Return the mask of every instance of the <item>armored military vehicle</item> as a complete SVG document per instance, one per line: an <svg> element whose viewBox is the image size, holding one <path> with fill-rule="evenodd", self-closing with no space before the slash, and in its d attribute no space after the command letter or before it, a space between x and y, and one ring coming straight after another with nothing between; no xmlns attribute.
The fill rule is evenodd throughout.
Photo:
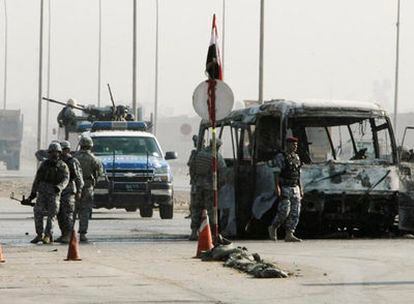
<svg viewBox="0 0 414 304"><path fill-rule="evenodd" d="M20 153L22 136L23 124L23 116L19 110L0 110L0 161L5 163L7 170L19 170L20 166Z"/></svg>

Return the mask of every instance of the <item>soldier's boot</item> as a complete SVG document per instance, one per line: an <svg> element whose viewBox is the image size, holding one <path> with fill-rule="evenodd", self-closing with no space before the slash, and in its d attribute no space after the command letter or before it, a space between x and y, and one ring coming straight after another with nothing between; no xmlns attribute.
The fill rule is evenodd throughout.
<svg viewBox="0 0 414 304"><path fill-rule="evenodd" d="M61 243L66 244L68 244L70 240L70 235L71 237L70 233L65 233L65 234L61 236Z"/></svg>
<svg viewBox="0 0 414 304"><path fill-rule="evenodd" d="M62 243L63 233L61 236L54 240L54 242L58 243Z"/></svg>
<svg viewBox="0 0 414 304"><path fill-rule="evenodd" d="M87 239L86 234L82 233L80 235L80 242L88 242L88 237Z"/></svg>
<svg viewBox="0 0 414 304"><path fill-rule="evenodd" d="M285 242L300 242L303 241L295 236L294 235L292 231L287 231L286 234L285 238Z"/></svg>
<svg viewBox="0 0 414 304"><path fill-rule="evenodd" d="M49 244L53 243L53 237L49 235L45 235L42 239L43 244Z"/></svg>
<svg viewBox="0 0 414 304"><path fill-rule="evenodd" d="M189 237L189 241L197 241L198 239L198 233L197 229L192 229L192 231Z"/></svg>
<svg viewBox="0 0 414 304"><path fill-rule="evenodd" d="M272 225L268 226L268 229L269 239L273 241L277 241L277 232L278 228L276 226Z"/></svg>
<svg viewBox="0 0 414 304"><path fill-rule="evenodd" d="M36 244L41 241L42 241L43 237L42 235L37 235L35 238L30 241L31 242L29 243Z"/></svg>

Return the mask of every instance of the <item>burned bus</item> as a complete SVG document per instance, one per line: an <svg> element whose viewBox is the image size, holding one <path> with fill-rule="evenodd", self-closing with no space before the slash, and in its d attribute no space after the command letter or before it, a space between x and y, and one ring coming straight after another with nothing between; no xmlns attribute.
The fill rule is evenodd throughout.
<svg viewBox="0 0 414 304"><path fill-rule="evenodd" d="M221 152L228 166L223 174L225 182L219 193L220 225L222 233L228 236L248 237L258 233L265 233L265 229L251 229L252 219L265 215L266 209L276 209L258 205L261 197L271 196L275 189L272 162L275 154L285 149L287 136L296 136L299 140L298 153L303 164L301 171L301 185L304 192L300 222L297 233L302 236L315 236L336 231L356 231L362 234L373 234L387 232L393 227L398 214L398 203L400 180L399 163L396 143L390 120L386 112L376 104L364 102L319 100L273 100L262 104L234 111L218 123L218 133L223 143ZM200 126L197 149L201 149L208 140L211 133L211 127L208 122L202 122Z"/></svg>

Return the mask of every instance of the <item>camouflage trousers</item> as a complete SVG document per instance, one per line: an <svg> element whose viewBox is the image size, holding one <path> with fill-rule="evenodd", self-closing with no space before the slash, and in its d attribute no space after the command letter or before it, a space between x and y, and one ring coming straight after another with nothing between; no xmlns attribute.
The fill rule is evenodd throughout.
<svg viewBox="0 0 414 304"><path fill-rule="evenodd" d="M289 187L291 186L282 186L281 189L281 199L278 205L277 213L272 223L275 227L279 227L285 223L286 230L294 232L298 224L300 215L301 201L301 195L299 186Z"/></svg>
<svg viewBox="0 0 414 304"><path fill-rule="evenodd" d="M44 193L39 191L35 205L33 209L34 215L34 219L36 234L40 235L44 234L53 237L53 229L59 207L59 195L54 193L46 192ZM44 229L43 219L45 214L47 217L46 226Z"/></svg>
<svg viewBox="0 0 414 304"><path fill-rule="evenodd" d="M79 218L79 231L77 231L81 234L86 234L88 230L89 219L92 213L93 201L93 187L84 187L82 191L81 200L76 202L76 207L75 214L77 214Z"/></svg>
<svg viewBox="0 0 414 304"><path fill-rule="evenodd" d="M74 222L75 199L75 195L73 193L69 192L67 193L63 193L61 197L60 204L59 213L58 211L57 218L58 222L62 235L66 235L70 233L72 231Z"/></svg>
<svg viewBox="0 0 414 304"><path fill-rule="evenodd" d="M201 224L201 219L202 209L206 209L208 213L210 227L212 230L215 223L214 212L214 201L213 190L204 189L198 186L196 190L192 195L192 199L190 208L191 212L191 229L198 229Z"/></svg>

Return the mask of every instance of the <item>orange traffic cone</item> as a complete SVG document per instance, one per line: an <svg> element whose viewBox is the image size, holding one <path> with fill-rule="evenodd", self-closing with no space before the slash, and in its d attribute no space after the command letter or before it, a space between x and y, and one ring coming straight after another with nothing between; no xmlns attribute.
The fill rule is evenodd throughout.
<svg viewBox="0 0 414 304"><path fill-rule="evenodd" d="M201 257L201 252L211 250L213 247L212 237L209 222L208 214L206 209L205 208L202 212L202 222L199 231L198 244L196 256L197 258Z"/></svg>
<svg viewBox="0 0 414 304"><path fill-rule="evenodd" d="M0 243L0 263L2 263L6 262L5 257L4 258L2 247Z"/></svg>
<svg viewBox="0 0 414 304"><path fill-rule="evenodd" d="M67 259L64 260L67 261L81 261L81 259L79 253L79 243L76 235L76 231L74 230L73 229L71 236L68 249Z"/></svg>

